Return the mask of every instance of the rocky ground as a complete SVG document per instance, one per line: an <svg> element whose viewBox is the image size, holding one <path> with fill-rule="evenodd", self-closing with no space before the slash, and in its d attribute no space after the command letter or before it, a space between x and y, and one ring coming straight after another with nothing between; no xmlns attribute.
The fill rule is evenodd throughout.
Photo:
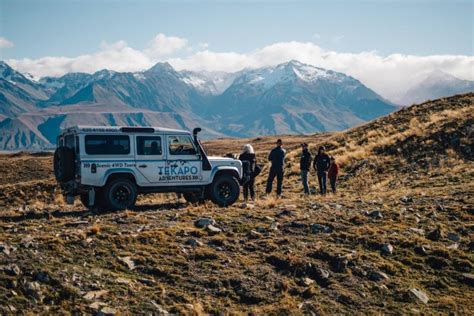
<svg viewBox="0 0 474 316"><path fill-rule="evenodd" d="M227 313L320 314L386 313L393 314L471 314L473 309L474 287L474 234L473 93L414 106L368 124L342 133L307 136L281 136L289 149L283 199L263 198L266 168L257 181L259 198L256 202L222 209L211 204L191 205L173 195L151 195L140 197L137 209L111 213L97 213L86 210L78 203L66 207L51 177L51 155L0 155L0 313L45 313L79 312L109 314L148 313L209 314ZM343 166L339 192L335 195L302 197L298 174L298 144L303 141L310 143L312 150L324 143ZM262 161L277 137L264 137L250 140L219 140L206 143L208 150L216 155L230 153L246 142L253 142ZM313 174L311 186L315 188L316 182Z"/></svg>

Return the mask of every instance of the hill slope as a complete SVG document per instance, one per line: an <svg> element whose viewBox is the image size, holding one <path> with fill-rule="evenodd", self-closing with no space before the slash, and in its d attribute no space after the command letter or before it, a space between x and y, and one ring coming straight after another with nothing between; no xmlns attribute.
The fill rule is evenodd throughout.
<svg viewBox="0 0 474 316"><path fill-rule="evenodd" d="M137 210L115 213L99 214L85 210L79 205L64 206L51 177L51 157L31 156L24 154L1 156L0 213L0 304L3 313L22 311L57 313L68 311L81 312L164 313L231 313L324 314L379 313L467 314L471 311L474 261L473 215L474 170L472 137L474 94L466 94L413 106L345 132L307 136L281 136L288 150L283 199L261 198L268 165L257 179L258 201L246 207L236 205L223 210L211 204L191 206L172 195L152 195L140 197ZM298 170L299 154L298 143L309 142L312 151L323 143L343 166L338 195L302 197ZM214 154L236 152L246 141L254 144L261 164L277 137L260 137L255 139L215 140L204 145ZM212 217L223 231L214 235L194 226L194 221L203 217ZM29 175L15 170L32 170ZM311 186L316 185L313 173Z"/></svg>

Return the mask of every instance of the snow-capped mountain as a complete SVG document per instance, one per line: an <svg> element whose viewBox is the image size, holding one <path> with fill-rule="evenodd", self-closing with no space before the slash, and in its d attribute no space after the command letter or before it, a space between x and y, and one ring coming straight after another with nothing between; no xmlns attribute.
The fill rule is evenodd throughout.
<svg viewBox="0 0 474 316"><path fill-rule="evenodd" d="M458 78L452 75L439 70L435 70L426 76L424 80L423 80L413 87L409 89L401 99L400 103L404 105L410 105L416 103L420 103L425 101L458 94L472 92L474 91L474 81L464 80Z"/></svg>
<svg viewBox="0 0 474 316"><path fill-rule="evenodd" d="M344 74L293 61L271 67L244 71L236 78L231 86L222 94L214 99L212 106L207 109L208 116L217 118L214 124L220 126L220 130L228 134L239 136L248 136L260 134L308 133L318 131L340 130L388 113L397 109L395 105L384 99L355 79Z"/></svg>
<svg viewBox="0 0 474 316"><path fill-rule="evenodd" d="M199 72L189 71L184 70L180 71L181 79L187 84L193 87L204 94L215 95L221 94L223 92L231 85L234 80L238 75L238 73L214 72L203 71Z"/></svg>
<svg viewBox="0 0 474 316"><path fill-rule="evenodd" d="M93 74L70 73L58 78L46 77L34 82L2 63L0 69L0 149L35 149L52 146L61 128L76 124L117 125L157 125L188 129L198 126L203 127L203 136L210 138L228 136L251 136L263 134L298 133L311 133L319 131L340 130L393 111L396 107L353 78L340 73L304 64L297 61L292 61L275 66L256 69L248 69L235 73L176 71L169 63L159 63L142 72L117 72L104 69Z"/></svg>

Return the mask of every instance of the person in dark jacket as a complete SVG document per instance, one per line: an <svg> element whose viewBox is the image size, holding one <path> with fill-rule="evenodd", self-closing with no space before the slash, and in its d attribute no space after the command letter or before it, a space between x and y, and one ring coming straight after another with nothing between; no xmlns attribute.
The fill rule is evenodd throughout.
<svg viewBox="0 0 474 316"><path fill-rule="evenodd" d="M271 151L267 159L271 162L271 166L267 180L266 193L271 194L273 182L275 177L277 178L277 195L281 197L282 190L282 186L284 170L284 163L286 151L282 147L282 140L278 139L276 144L277 146L273 149Z"/></svg>
<svg viewBox="0 0 474 316"><path fill-rule="evenodd" d="M246 144L243 148L243 152L240 154L239 159L245 165L248 170L244 171L244 173L249 173L245 176L249 177L243 186L243 193L245 202L247 202L249 193L252 201L256 200L255 199L255 191L254 187L255 181L255 170L257 161L256 160L256 156L253 148L250 144Z"/></svg>
<svg viewBox="0 0 474 316"><path fill-rule="evenodd" d="M334 157L332 155L330 158L330 166L328 172L328 177L330 181L331 188L333 193L336 193L336 184L337 178L339 171L339 167Z"/></svg>
<svg viewBox="0 0 474 316"><path fill-rule="evenodd" d="M304 193L305 195L309 195L310 193L308 181L308 175L310 170L312 159L311 154L308 149L308 144L304 143L302 145L301 143L302 149L302 153L300 159L300 164L301 178L303 185L304 189Z"/></svg>
<svg viewBox="0 0 474 316"><path fill-rule="evenodd" d="M318 153L315 158L313 164L315 170L316 170L320 191L321 195L325 195L327 190L326 187L326 183L327 173L330 166L330 157L326 154L324 146L320 146L318 150Z"/></svg>

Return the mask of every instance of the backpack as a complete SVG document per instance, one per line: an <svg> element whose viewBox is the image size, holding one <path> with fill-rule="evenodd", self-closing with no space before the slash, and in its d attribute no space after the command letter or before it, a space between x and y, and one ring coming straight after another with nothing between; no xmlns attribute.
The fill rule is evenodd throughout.
<svg viewBox="0 0 474 316"><path fill-rule="evenodd" d="M261 172L262 170L262 166L258 164L255 164L255 168L253 169L255 169L252 174L252 178L253 176L254 178L258 176Z"/></svg>

